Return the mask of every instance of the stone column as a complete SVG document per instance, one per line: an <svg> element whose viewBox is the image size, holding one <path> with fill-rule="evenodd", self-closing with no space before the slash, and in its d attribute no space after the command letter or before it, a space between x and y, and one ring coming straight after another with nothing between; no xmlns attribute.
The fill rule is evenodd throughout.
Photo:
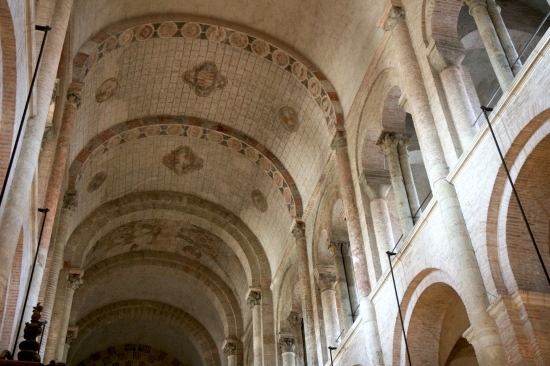
<svg viewBox="0 0 550 366"><path fill-rule="evenodd" d="M429 46L429 59L432 66L439 72L444 91L459 138L462 150L465 151L469 148L475 136L477 129L474 123L476 116L470 100L460 67L461 63L465 56L465 51L464 46L458 41L438 40L432 42Z"/></svg>
<svg viewBox="0 0 550 366"><path fill-rule="evenodd" d="M400 166L402 172L408 200L413 222L415 224L421 214L420 205L412 171L408 151L408 147L410 144L410 138L401 134L397 134L396 137L398 139L397 150L399 157Z"/></svg>
<svg viewBox="0 0 550 366"><path fill-rule="evenodd" d="M43 259L45 262L50 243L64 176L65 176L65 169L68 158L70 143L77 110L80 104L82 84L72 84L68 93L61 125L59 130L57 143L44 204L50 211L44 224L44 228L42 238L41 249L43 248ZM60 237L57 239L53 249L53 254L46 287L44 302L43 319L50 322L53 309L53 304L55 297L59 274L63 264L63 255L65 243L67 238L68 222L70 216L70 212L61 212L60 219ZM42 283L43 271L42 266L40 273L36 273L38 282ZM46 327L43 336L47 341L48 335L49 327Z"/></svg>
<svg viewBox="0 0 550 366"><path fill-rule="evenodd" d="M513 81L514 75L511 69L506 55L492 21L487 8L486 0L463 0L469 6L470 12L474 19L488 54L490 60L500 85L504 92L506 92Z"/></svg>
<svg viewBox="0 0 550 366"><path fill-rule="evenodd" d="M12 180L3 204L2 215L0 219L0 257L4 260L0 268L0 300L4 302L9 275L12 267L12 263L23 220L28 217L29 198L31 193L31 187L36 169L49 108L67 28L71 13L73 0L58 0L53 15L51 25L52 30L49 32L37 80L36 93L38 97L37 110L37 115L27 121L21 144L19 155L12 174Z"/></svg>
<svg viewBox="0 0 550 366"><path fill-rule="evenodd" d="M67 358L70 347L74 341L77 337L78 333L78 327L69 327L67 331L67 337L66 335L64 354L62 360L58 361L59 362L66 363Z"/></svg>
<svg viewBox="0 0 550 366"><path fill-rule="evenodd" d="M350 297L344 264L344 259L342 254L343 250L342 246L348 246L348 243L329 241L328 246L329 251L332 253L338 288L340 295L341 311L342 309L343 319L342 329L347 333L353 324L352 308L351 307Z"/></svg>
<svg viewBox="0 0 550 366"><path fill-rule="evenodd" d="M345 133L341 131L337 131L331 144L331 148L335 151L336 155L339 181L340 182L342 199L345 211L353 263L357 292L360 304L360 311L364 324L366 344L365 354L369 365L384 365L383 357L375 311L372 303L368 296L371 290L363 239L352 176L350 161L347 149L347 144Z"/></svg>
<svg viewBox="0 0 550 366"><path fill-rule="evenodd" d="M496 4L495 0L487 0L487 9L505 54L515 76L521 69L522 65L521 60L518 59L519 56L513 43L511 39L510 35L501 15L501 8Z"/></svg>
<svg viewBox="0 0 550 366"><path fill-rule="evenodd" d="M317 352L317 343L315 333L315 327L313 311L312 291L310 285L309 268L307 248L307 244L305 234L305 224L297 221L292 231L296 241L296 257L300 287L300 290L305 337L304 341L306 346L307 359L308 365L317 365L319 362Z"/></svg>
<svg viewBox="0 0 550 366"><path fill-rule="evenodd" d="M395 241L393 235L390 216L386 198L390 186L386 184L376 183L368 183L365 187L370 200L370 205L374 229L380 262L381 267L383 272L389 269L389 265L386 252L392 250L395 245Z"/></svg>
<svg viewBox="0 0 550 366"><path fill-rule="evenodd" d="M383 132L377 143L385 153L386 159L390 173L392 186L402 229L404 239L409 233L412 229L414 225L404 180L403 174L401 168L397 147L399 140L394 133Z"/></svg>
<svg viewBox="0 0 550 366"><path fill-rule="evenodd" d="M232 340L227 340L225 345L223 349L224 353L227 358L227 366L236 366L236 362L237 346L236 342Z"/></svg>
<svg viewBox="0 0 550 366"><path fill-rule="evenodd" d="M331 266L320 266L315 271L315 276L321 292L321 297L325 329L326 345L334 347L340 343L339 337L340 333L336 299L335 287L337 280L334 268Z"/></svg>
<svg viewBox="0 0 550 366"><path fill-rule="evenodd" d="M253 352L254 366L263 366L263 345L261 311L261 292L258 290L251 290L248 297L248 303L252 309L253 346Z"/></svg>
<svg viewBox="0 0 550 366"><path fill-rule="evenodd" d="M66 335L68 334L68 328L72 306L73 299L75 291L82 285L83 281L82 279L83 275L83 271L79 269L70 269L69 273L65 301L63 313L61 318L59 335L55 355L55 360L62 360L65 352Z"/></svg>
<svg viewBox="0 0 550 366"><path fill-rule="evenodd" d="M423 157L435 198L438 203L448 242L441 246L441 254L452 261L453 265L456 269L457 280L461 287L463 300L472 326L475 330L475 335L481 345L476 354L480 365L507 365L508 361L495 323L486 310L489 304L484 285L460 206L454 186L447 181L448 170L429 103L427 93L422 82L422 78L420 69L404 17L404 10L397 8L393 8L384 27L387 31L391 30L397 58L401 68L401 75L403 79L404 89L410 104L416 131L422 147Z"/></svg>
<svg viewBox="0 0 550 366"><path fill-rule="evenodd" d="M282 366L296 366L295 344L295 340L293 336L287 335L281 335L279 338L279 346L281 351L282 357Z"/></svg>

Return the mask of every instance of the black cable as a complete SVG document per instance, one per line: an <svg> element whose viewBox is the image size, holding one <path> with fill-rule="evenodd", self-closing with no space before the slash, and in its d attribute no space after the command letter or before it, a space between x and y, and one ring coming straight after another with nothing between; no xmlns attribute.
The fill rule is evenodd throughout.
<svg viewBox="0 0 550 366"><path fill-rule="evenodd" d="M351 296L349 288L349 284L347 274L347 270L343 252L343 242L340 246L340 250L342 261L344 271L344 275L347 289L348 289L348 300L350 304L350 307L352 319L352 324L355 320L355 316L353 309L351 309Z"/></svg>
<svg viewBox="0 0 550 366"><path fill-rule="evenodd" d="M408 358L409 362L409 365L412 366L412 363L410 355L405 329L402 315L400 305L398 294L397 290L396 285L391 258L392 255L396 255L396 253L388 251L385 253L387 254L391 272L393 283L395 293L397 302L399 315L402 328L402 331L406 348Z"/></svg>
<svg viewBox="0 0 550 366"><path fill-rule="evenodd" d="M44 227L47 215L50 209L46 208L39 208L38 211L45 214L42 222L40 234L37 245L37 248L32 266L29 280L25 298L21 313L21 315L18 327L16 336L14 342L12 355L15 357L15 352L20 333L21 328L24 315L33 278L36 264L40 248L41 241Z"/></svg>
<svg viewBox="0 0 550 366"><path fill-rule="evenodd" d="M529 223L525 213L518 194L514 183L506 163L495 134L491 123L487 114L488 111L492 111L494 109L483 106L481 108L485 117L498 152L512 189L520 210L522 216L530 236L532 242L544 272L549 285L550 285L550 277L547 270L537 244Z"/></svg>
<svg viewBox="0 0 550 366"><path fill-rule="evenodd" d="M44 48L48 32L48 31L52 29L48 26L35 26L35 30L44 31L44 38L43 38L34 72L23 113L18 131L10 158L2 188L0 195L0 207L3 201L3 200L10 174L14 161L21 135L31 98L31 95L33 91Z"/></svg>

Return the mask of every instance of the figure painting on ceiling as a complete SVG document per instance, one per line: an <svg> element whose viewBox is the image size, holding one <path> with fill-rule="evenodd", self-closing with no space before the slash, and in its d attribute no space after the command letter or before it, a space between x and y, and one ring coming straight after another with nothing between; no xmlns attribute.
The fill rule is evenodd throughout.
<svg viewBox="0 0 550 366"><path fill-rule="evenodd" d="M183 73L182 78L183 82L190 86L196 95L202 97L206 97L210 95L215 91L219 89L223 89L227 84L227 78L221 75L216 64L210 61L205 61L198 65L194 68Z"/></svg>
<svg viewBox="0 0 550 366"><path fill-rule="evenodd" d="M163 164L178 175L185 175L195 171L200 170L203 166L204 162L202 158L196 156L196 155L189 146L180 146L175 149L171 151L163 157Z"/></svg>

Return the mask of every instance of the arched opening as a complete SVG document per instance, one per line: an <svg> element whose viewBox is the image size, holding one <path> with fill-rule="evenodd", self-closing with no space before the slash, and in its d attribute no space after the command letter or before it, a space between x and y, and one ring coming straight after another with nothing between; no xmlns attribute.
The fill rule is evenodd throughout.
<svg viewBox="0 0 550 366"><path fill-rule="evenodd" d="M465 307L459 295L448 284L437 282L428 287L422 292L414 305L407 329L407 335L412 364L448 366L474 366L478 365L473 346L467 341L463 335L470 325ZM408 364L407 357L404 353L404 344L402 350L401 365Z"/></svg>

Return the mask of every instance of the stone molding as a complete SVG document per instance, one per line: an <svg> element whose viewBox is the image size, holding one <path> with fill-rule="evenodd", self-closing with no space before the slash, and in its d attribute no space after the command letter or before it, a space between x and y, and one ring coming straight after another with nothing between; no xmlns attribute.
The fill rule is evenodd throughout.
<svg viewBox="0 0 550 366"><path fill-rule="evenodd" d="M472 9L476 7L477 6L484 6L486 9L487 5L487 1L485 0L463 0L463 3L468 6L470 10L470 15L472 10Z"/></svg>
<svg viewBox="0 0 550 366"><path fill-rule="evenodd" d="M295 338L293 335L280 335L279 337L278 344L281 351L281 353L287 353L289 352L294 353L295 351L295 347L296 343Z"/></svg>

